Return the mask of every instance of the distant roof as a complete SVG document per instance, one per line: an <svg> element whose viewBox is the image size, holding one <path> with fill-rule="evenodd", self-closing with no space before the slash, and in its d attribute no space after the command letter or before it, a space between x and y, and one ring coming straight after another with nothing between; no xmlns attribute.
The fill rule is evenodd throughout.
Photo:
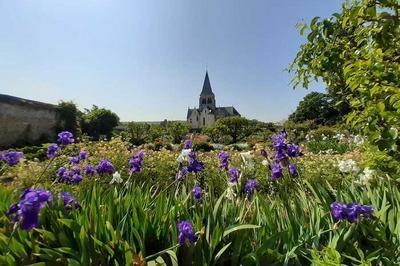
<svg viewBox="0 0 400 266"><path fill-rule="evenodd" d="M202 90L200 96L213 94L209 78L208 73L206 70L205 80L204 81Z"/></svg>
<svg viewBox="0 0 400 266"><path fill-rule="evenodd" d="M21 98L13 96L2 94L0 94L0 102L12 104L17 104L21 105L30 106L34 108L38 108L55 109L59 107L57 106L52 104L35 101Z"/></svg>
<svg viewBox="0 0 400 266"><path fill-rule="evenodd" d="M230 107L217 107L216 110L216 116L222 117L231 116L240 116L239 112L232 106L228 106Z"/></svg>

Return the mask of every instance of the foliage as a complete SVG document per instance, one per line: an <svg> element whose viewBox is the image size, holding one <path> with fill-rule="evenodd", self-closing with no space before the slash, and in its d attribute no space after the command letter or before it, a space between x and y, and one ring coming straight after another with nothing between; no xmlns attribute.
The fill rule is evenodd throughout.
<svg viewBox="0 0 400 266"><path fill-rule="evenodd" d="M312 92L307 94L299 104L295 112L290 115L288 119L297 122L303 122L309 120L314 120L316 124L320 124L324 125L329 124L335 124L340 118L338 111L335 108L335 103L332 98L328 95L323 93L316 92Z"/></svg>
<svg viewBox="0 0 400 266"><path fill-rule="evenodd" d="M140 145L146 143L150 137L150 131L151 127L150 125L146 123L134 122L130 122L122 133L122 135L126 140L135 145Z"/></svg>
<svg viewBox="0 0 400 266"><path fill-rule="evenodd" d="M86 109L83 115L83 121L82 123L83 133L85 133L97 140L102 136L106 136L107 138L111 138L113 128L117 126L119 122L119 118L116 114L111 111L104 108L100 108L95 105L94 104L91 110Z"/></svg>
<svg viewBox="0 0 400 266"><path fill-rule="evenodd" d="M295 71L294 85L308 87L311 80L321 78L325 83L329 93L335 100L338 105L348 106L351 112L347 117L347 121L355 128L367 136L371 142L396 160L400 159L398 147L400 140L398 136L400 105L400 20L399 13L400 5L397 0L363 0L344 4L341 13L336 13L327 19L314 18L311 23L307 41L301 48L291 67L291 71ZM308 27L302 26L301 33L305 32Z"/></svg>
<svg viewBox="0 0 400 266"><path fill-rule="evenodd" d="M351 147L349 144L345 143L341 143L337 140L331 139L327 139L329 140L316 140L307 142L307 150L309 151L317 154L323 152L333 153L342 154L351 151Z"/></svg>
<svg viewBox="0 0 400 266"><path fill-rule="evenodd" d="M52 160L44 162L26 161L14 167L3 167L4 176L15 178L11 186L0 186L0 265L22 265L36 263L50 263L77 265L112 265L147 264L185 265L189 263L201 265L298 265L340 263L346 265L368 263L375 265L399 264L400 254L400 222L396 216L400 208L400 198L399 183L387 177L370 186L360 186L353 183L354 176L339 174L336 164L339 159L350 155L308 155L296 159L300 175L292 178L286 171L280 181L269 180L270 170L261 162L266 159L260 155L255 155L253 168L243 167L240 153L229 151L230 166L239 168L241 173L234 198L227 198L229 176L226 171L219 169L218 152L198 153L198 158L205 163L206 168L202 173L189 175L183 181L175 182L178 152L163 150L158 152L146 150L142 171L132 176L128 174L128 161L138 150L129 150L129 144L116 137L110 141L76 143L63 148L62 153ZM40 227L29 232L13 228L4 214L12 203L16 202L23 189L31 186L38 175L42 178L39 186L51 190L56 197L58 191L71 191L82 205L82 209L66 209L56 200L41 210ZM89 158L80 165L83 169L87 164L95 165L104 157L111 161L123 180L122 184L110 184L111 176L85 176L81 184L73 186L53 182L55 171L81 150L89 151ZM330 212L330 205L334 200L370 204L374 207L374 218L351 224L346 221L333 221ZM177 245L177 222L191 220L199 240L192 244ZM256 178L259 183L253 197L248 197L243 191L243 186L248 178ZM198 202L191 196L192 187L199 184L199 178L204 179L204 198Z"/></svg>
<svg viewBox="0 0 400 266"><path fill-rule="evenodd" d="M78 108L76 104L71 101L61 101L58 105L57 114L58 112L58 121L56 126L56 130L57 132L66 131L72 132L75 136L79 136L81 132L80 124L81 116L82 115Z"/></svg>
<svg viewBox="0 0 400 266"><path fill-rule="evenodd" d="M178 144L182 142L182 141L189 132L189 125L185 122L173 121L169 121L166 126L166 130L171 140L174 144Z"/></svg>
<svg viewBox="0 0 400 266"><path fill-rule="evenodd" d="M317 126L314 121L311 120L300 123L298 123L288 120L283 125L288 134L288 138L291 142L298 143L305 141L306 139L307 134L312 130L317 128Z"/></svg>
<svg viewBox="0 0 400 266"><path fill-rule="evenodd" d="M227 135L231 137L231 143L235 143L249 135L248 132L249 122L246 118L238 116L233 116L229 117L226 117L218 119L215 124L215 129L219 134L223 135Z"/></svg>
<svg viewBox="0 0 400 266"><path fill-rule="evenodd" d="M214 149L213 148L208 142L207 142L204 141L200 142L194 142L193 145L193 150L197 151L208 152Z"/></svg>

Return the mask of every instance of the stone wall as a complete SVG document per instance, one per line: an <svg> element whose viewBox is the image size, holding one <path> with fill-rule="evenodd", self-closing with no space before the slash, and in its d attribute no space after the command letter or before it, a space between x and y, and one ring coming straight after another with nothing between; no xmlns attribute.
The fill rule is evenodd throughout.
<svg viewBox="0 0 400 266"><path fill-rule="evenodd" d="M11 96L0 94L0 148L4 148L16 145L32 144L48 140L54 140L56 132L54 131L57 124L57 106L49 104L33 101Z"/></svg>

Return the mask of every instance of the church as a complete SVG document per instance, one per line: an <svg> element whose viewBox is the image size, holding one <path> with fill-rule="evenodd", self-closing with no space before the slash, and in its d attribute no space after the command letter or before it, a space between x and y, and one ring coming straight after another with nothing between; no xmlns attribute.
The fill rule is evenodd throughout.
<svg viewBox="0 0 400 266"><path fill-rule="evenodd" d="M188 108L187 117L187 121L192 129L200 129L206 127L213 126L216 120L220 118L231 116L240 116L239 112L232 106L226 107L216 107L216 103L215 96L212 90L207 70L205 77L202 90L199 99L199 108Z"/></svg>

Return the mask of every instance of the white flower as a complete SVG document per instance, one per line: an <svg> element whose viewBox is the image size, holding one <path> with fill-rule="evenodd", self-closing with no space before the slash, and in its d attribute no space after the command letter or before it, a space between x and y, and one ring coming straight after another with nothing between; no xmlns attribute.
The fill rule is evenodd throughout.
<svg viewBox="0 0 400 266"><path fill-rule="evenodd" d="M262 166L263 165L267 167L269 164L268 160L263 160L262 162Z"/></svg>
<svg viewBox="0 0 400 266"><path fill-rule="evenodd" d="M360 170L355 161L351 159L347 160L345 160L339 161L338 165L339 169L342 173L352 173L357 174Z"/></svg>
<svg viewBox="0 0 400 266"><path fill-rule="evenodd" d="M123 182L123 178L122 180L121 176L117 170L113 175L113 177L111 181L110 180L110 184L116 183L119 184Z"/></svg>
<svg viewBox="0 0 400 266"><path fill-rule="evenodd" d="M253 161L254 155L250 152L252 151L250 151L246 152L240 153L241 158L243 162L243 165L241 165L245 168L253 169L254 167L254 159Z"/></svg>
<svg viewBox="0 0 400 266"><path fill-rule="evenodd" d="M359 175L359 180L355 181L358 184L365 185L369 183L374 177L375 173L375 171L367 167L368 168L365 168L363 172Z"/></svg>
<svg viewBox="0 0 400 266"><path fill-rule="evenodd" d="M356 135L355 137L354 135L353 142L353 143L357 145L358 146L362 145L364 142L364 138L362 136L358 135Z"/></svg>
<svg viewBox="0 0 400 266"><path fill-rule="evenodd" d="M190 149L184 149L180 152L182 153L178 156L177 161L181 163L181 162L186 161L187 161L192 150Z"/></svg>

